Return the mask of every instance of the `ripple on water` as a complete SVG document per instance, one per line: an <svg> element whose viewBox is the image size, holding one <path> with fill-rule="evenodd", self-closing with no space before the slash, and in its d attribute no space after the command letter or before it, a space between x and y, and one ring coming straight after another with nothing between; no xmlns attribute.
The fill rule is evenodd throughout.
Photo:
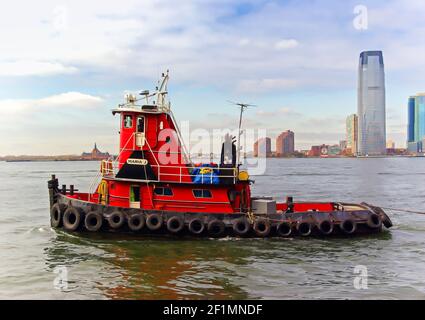
<svg viewBox="0 0 425 320"><path fill-rule="evenodd" d="M92 234L73 234L50 229L46 181L51 173L56 173L61 183L74 184L82 190L89 186L98 168L98 162L47 162L43 163L0 163L1 190L0 195L0 298L9 297L15 298L96 299L106 298L117 299L244 299L248 298L299 299L331 298L340 299L425 299L425 217L388 211L395 225L391 231L383 234L354 238L314 239L285 238L281 239L179 239ZM425 211L423 176L425 172L425 159L382 159L267 159L267 175L254 177L253 194L280 196L293 195L295 199L365 201L379 205L408 208ZM353 285L354 269L359 264L368 268L368 290L356 290ZM67 267L68 287L62 291L54 287L58 268ZM28 201L18 201L24 195Z"/></svg>

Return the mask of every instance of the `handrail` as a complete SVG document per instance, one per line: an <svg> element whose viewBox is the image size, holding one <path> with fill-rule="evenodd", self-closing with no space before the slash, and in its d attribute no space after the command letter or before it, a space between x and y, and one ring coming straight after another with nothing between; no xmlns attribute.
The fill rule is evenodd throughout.
<svg viewBox="0 0 425 320"><path fill-rule="evenodd" d="M99 183L96 183L102 175L102 171L98 171L96 175L93 179L89 187L88 198L90 202L91 198L91 195L94 194L94 186ZM124 146L121 149L118 155L114 161L113 162L111 161L112 165L112 169L115 165L119 164L119 159L123 151L124 152L125 151L128 144L131 139L135 134L134 132L128 139ZM110 170L106 169L105 171L107 172ZM114 174L113 169L112 170L112 174ZM111 160L106 160L109 161Z"/></svg>
<svg viewBox="0 0 425 320"><path fill-rule="evenodd" d="M149 181L164 182L175 182L175 180L166 180L169 179L172 177L178 177L178 182L182 183L184 177L188 177L192 178L197 176L197 174L187 173L189 174L183 173L183 169L194 169L201 168L198 166L188 166L190 165L182 166L177 166L155 165L151 165L152 168L158 168L158 176L156 180L151 180ZM204 179L212 179L214 175L219 178L233 178L235 183L237 176L237 170L234 168L222 167L219 166L215 167L208 167L212 169L210 173L201 175L202 183ZM105 174L114 177L116 170L119 166L125 162L119 162L112 165L112 169L105 168ZM232 169L233 174L214 174L214 170L219 170L221 169ZM167 168L170 172L164 172L164 169L161 173L161 168ZM138 178L133 180L139 180Z"/></svg>

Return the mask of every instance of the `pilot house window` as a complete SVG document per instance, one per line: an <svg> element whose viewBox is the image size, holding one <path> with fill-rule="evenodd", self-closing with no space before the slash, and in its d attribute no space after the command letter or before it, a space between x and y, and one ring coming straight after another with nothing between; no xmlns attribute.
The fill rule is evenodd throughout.
<svg viewBox="0 0 425 320"><path fill-rule="evenodd" d="M125 115L124 118L124 128L131 128L133 127L132 120L132 116L130 115Z"/></svg>

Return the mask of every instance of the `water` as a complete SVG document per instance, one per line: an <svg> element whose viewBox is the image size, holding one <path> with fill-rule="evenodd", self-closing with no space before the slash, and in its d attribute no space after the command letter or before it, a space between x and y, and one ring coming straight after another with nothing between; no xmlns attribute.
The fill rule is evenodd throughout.
<svg viewBox="0 0 425 320"><path fill-rule="evenodd" d="M47 181L51 173L56 173L61 183L74 184L82 190L88 187L98 168L97 162L66 162L10 163L0 162L0 298L59 299L85 298L90 299L241 299L249 298L294 299L326 298L347 299L425 299L425 216L404 213L388 212L395 226L388 232L377 235L348 239L267 239L177 240L100 235L80 236L53 230L49 227ZM336 200L354 202L364 201L379 205L425 211L425 158L381 158L377 159L269 159L266 176L255 177L254 194L271 195L282 198L290 194L297 200ZM354 289L354 268L358 265L366 265L368 274L368 289ZM66 273L68 282L60 282L61 276Z"/></svg>

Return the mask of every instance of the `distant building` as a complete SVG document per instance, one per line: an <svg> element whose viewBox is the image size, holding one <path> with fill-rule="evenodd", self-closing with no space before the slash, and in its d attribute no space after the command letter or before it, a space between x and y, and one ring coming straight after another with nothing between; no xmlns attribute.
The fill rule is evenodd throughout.
<svg viewBox="0 0 425 320"><path fill-rule="evenodd" d="M347 145L346 149L349 149L347 153L347 154L351 154L353 155L357 154L358 128L358 118L356 114L351 114L353 115L348 116L346 120L346 137Z"/></svg>
<svg viewBox="0 0 425 320"><path fill-rule="evenodd" d="M293 132L289 130L286 131L281 133L276 139L276 155L279 157L286 156L294 154L295 150L294 149L294 132Z"/></svg>
<svg viewBox="0 0 425 320"><path fill-rule="evenodd" d="M388 141L387 139L386 148L389 149L395 149L395 142L393 140L389 139Z"/></svg>
<svg viewBox="0 0 425 320"><path fill-rule="evenodd" d="M107 160L110 156L111 155L107 152L104 153L100 151L99 150L97 147L96 142L93 149L90 153L83 152L81 156L83 160Z"/></svg>
<svg viewBox="0 0 425 320"><path fill-rule="evenodd" d="M328 154L328 146L323 144L324 145L316 146L312 146L309 152L308 151L308 156L311 157L327 156Z"/></svg>
<svg viewBox="0 0 425 320"><path fill-rule="evenodd" d="M341 153L341 149L339 144L335 144L335 145L328 146L327 149L327 155L332 156L340 155Z"/></svg>
<svg viewBox="0 0 425 320"><path fill-rule="evenodd" d="M345 140L341 140L339 143L339 147L341 151L343 151L347 149L347 141Z"/></svg>
<svg viewBox="0 0 425 320"><path fill-rule="evenodd" d="M358 140L357 153L360 155L381 155L386 153L386 127L385 104L385 82L384 67L382 51L365 51L360 54L360 58L358 72Z"/></svg>
<svg viewBox="0 0 425 320"><path fill-rule="evenodd" d="M312 146L308 153L308 156L311 157L316 157L320 156L320 152L321 148L320 146Z"/></svg>
<svg viewBox="0 0 425 320"><path fill-rule="evenodd" d="M415 106L416 98L415 96L411 96L408 100L408 119L407 138L407 144L411 143L415 141Z"/></svg>
<svg viewBox="0 0 425 320"><path fill-rule="evenodd" d="M264 137L266 138L261 138L254 143L254 157L270 157L272 153L271 150L271 139L268 137Z"/></svg>
<svg viewBox="0 0 425 320"><path fill-rule="evenodd" d="M415 95L408 98L408 121L407 148L409 153L424 153L425 127L425 93Z"/></svg>

